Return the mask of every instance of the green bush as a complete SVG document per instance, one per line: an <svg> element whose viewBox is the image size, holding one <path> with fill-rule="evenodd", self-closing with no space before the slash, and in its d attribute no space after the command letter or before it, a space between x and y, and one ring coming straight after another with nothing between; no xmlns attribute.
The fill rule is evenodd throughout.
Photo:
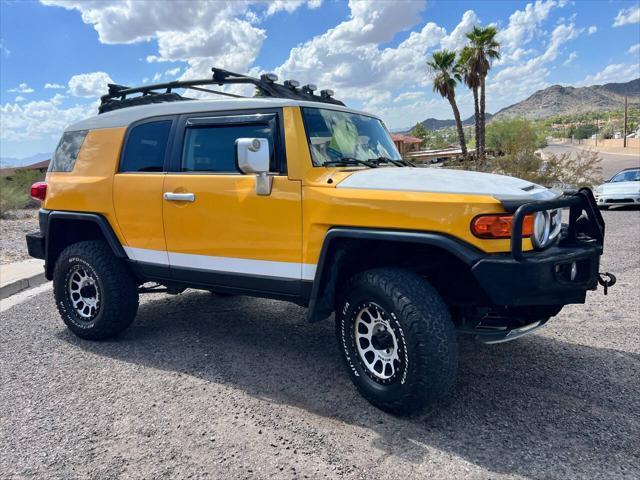
<svg viewBox="0 0 640 480"><path fill-rule="evenodd" d="M30 197L29 192L30 186L35 182L43 180L44 176L40 171L34 171L18 170L12 177L0 177L0 218L6 218L10 211L38 205Z"/></svg>
<svg viewBox="0 0 640 480"><path fill-rule="evenodd" d="M546 142L542 130L529 120L523 119L506 119L504 120L494 120L487 126L486 137L486 144L487 150L491 151L498 155L510 155L533 154L536 149L546 146Z"/></svg>

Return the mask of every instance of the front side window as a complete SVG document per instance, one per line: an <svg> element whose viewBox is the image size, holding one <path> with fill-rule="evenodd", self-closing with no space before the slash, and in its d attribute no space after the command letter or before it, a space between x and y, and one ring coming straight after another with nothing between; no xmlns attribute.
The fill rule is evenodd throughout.
<svg viewBox="0 0 640 480"><path fill-rule="evenodd" d="M236 140L240 138L266 138L269 142L271 161L271 170L275 172L274 163L274 137L272 129L267 124L246 124L242 125L211 125L186 128L182 159L182 171L193 172L214 172L235 173L239 172L236 159Z"/></svg>
<svg viewBox="0 0 640 480"><path fill-rule="evenodd" d="M82 131L65 132L62 137L52 157L48 170L50 172L71 172L73 169L81 147L88 132L86 129Z"/></svg>
<svg viewBox="0 0 640 480"><path fill-rule="evenodd" d="M166 148L172 123L171 119L160 121L148 122L135 126L129 133L122 160L120 172L162 172L163 168Z"/></svg>
<svg viewBox="0 0 640 480"><path fill-rule="evenodd" d="M394 160L402 160L388 132L380 120L367 116L354 113L326 109L310 108L302 108L303 116L311 151L313 166L322 166L326 163L348 158L365 161L382 157Z"/></svg>

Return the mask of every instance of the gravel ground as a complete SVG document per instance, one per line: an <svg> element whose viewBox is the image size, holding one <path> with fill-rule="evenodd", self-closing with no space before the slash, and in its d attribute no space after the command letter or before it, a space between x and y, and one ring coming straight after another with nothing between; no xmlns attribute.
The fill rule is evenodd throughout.
<svg viewBox="0 0 640 480"><path fill-rule="evenodd" d="M401 478L546 478L640 478L640 298L640 211L605 211L608 232L604 267L618 275L618 283L606 298L600 291L590 293L587 304L567 307L538 333L507 344L488 346L462 339L459 380L451 398L431 411L411 418L396 418L373 408L356 393L339 359L331 322L307 326L301 308L280 302L246 298L221 298L193 290L179 296L144 295L136 324L117 341L94 343L78 340L63 327L48 291L3 313L0 330L0 478Z"/></svg>
<svg viewBox="0 0 640 480"><path fill-rule="evenodd" d="M11 218L0 220L0 264L6 264L30 259L26 249L25 234L38 231L38 209L25 209L11 212Z"/></svg>

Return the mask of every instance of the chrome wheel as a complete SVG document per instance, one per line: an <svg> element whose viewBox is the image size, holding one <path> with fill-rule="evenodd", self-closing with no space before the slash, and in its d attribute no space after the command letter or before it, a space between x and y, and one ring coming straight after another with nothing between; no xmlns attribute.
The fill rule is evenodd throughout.
<svg viewBox="0 0 640 480"><path fill-rule="evenodd" d="M97 316L100 305L100 292L94 272L82 265L74 265L68 275L68 292L71 303L77 315L84 321L91 321Z"/></svg>
<svg viewBox="0 0 640 480"><path fill-rule="evenodd" d="M362 305L357 311L354 324L356 348L361 362L370 377L380 383L388 383L394 380L400 370L401 364L397 334L390 322L389 315L378 304L368 303Z"/></svg>

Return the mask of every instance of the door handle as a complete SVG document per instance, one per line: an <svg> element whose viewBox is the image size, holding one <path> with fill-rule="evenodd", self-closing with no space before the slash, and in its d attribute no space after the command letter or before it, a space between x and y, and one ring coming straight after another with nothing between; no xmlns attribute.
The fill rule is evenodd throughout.
<svg viewBox="0 0 640 480"><path fill-rule="evenodd" d="M170 201L174 201L195 202L195 195L192 193L182 193L164 192L163 196L164 200Z"/></svg>

